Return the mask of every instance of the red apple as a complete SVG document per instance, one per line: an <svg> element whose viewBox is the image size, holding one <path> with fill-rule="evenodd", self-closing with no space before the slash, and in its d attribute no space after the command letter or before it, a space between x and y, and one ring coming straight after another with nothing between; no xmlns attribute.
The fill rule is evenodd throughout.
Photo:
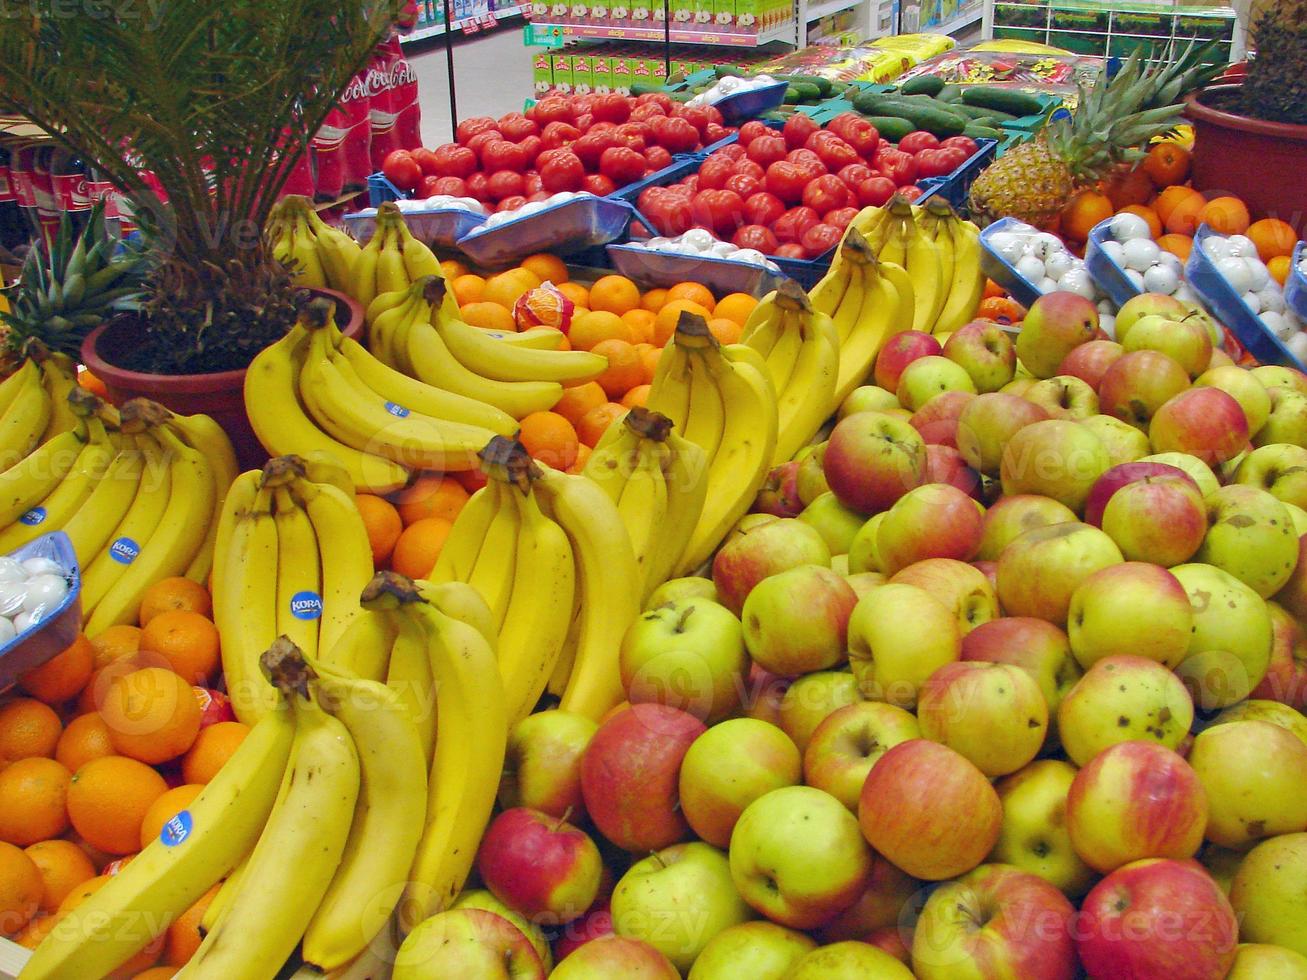
<svg viewBox="0 0 1307 980"><path fill-rule="evenodd" d="M509 734L504 771L500 782L499 800L502 807L530 807L560 818L583 820L585 814L580 785L580 759L598 727L590 718L571 712L553 710L530 715L513 727Z"/></svg>
<svg viewBox="0 0 1307 980"><path fill-rule="evenodd" d="M927 484L910 491L892 506L883 519L877 535L877 550L886 574L891 574L918 561L930 558L951 558L966 561L974 557L981 541L982 515L975 501L958 489L944 484Z"/></svg>
<svg viewBox="0 0 1307 980"><path fill-rule="evenodd" d="M804 505L799 497L797 480L800 464L798 460L790 460L774 468L770 471L762 488L759 492L752 509L756 512L769 514L783 518L795 518L803 511Z"/></svg>
<svg viewBox="0 0 1307 980"><path fill-rule="evenodd" d="M917 721L908 711L883 702L862 701L839 709L824 720L813 733L804 753L803 764L804 783L834 795L853 812L857 811L861 789L867 775L881 756L896 744L923 736Z"/></svg>
<svg viewBox="0 0 1307 980"><path fill-rule="evenodd" d="M936 669L921 689L916 710L922 735L958 752L990 778L1011 774L1032 762L1042 747L1048 727L1048 707L1037 682L1025 671L1013 665L979 661L958 661Z"/></svg>
<svg viewBox="0 0 1307 980"><path fill-rule="evenodd" d="M970 322L951 334L945 343L943 354L966 370L979 392L995 392L1012 380L1016 366L1016 354L1013 341L998 323L991 320L979 319Z"/></svg>
<svg viewBox="0 0 1307 980"><path fill-rule="evenodd" d="M486 887L505 904L542 924L555 924L571 921L585 912L594 902L598 893L602 860L593 839L570 823L537 810L518 807L504 811L493 820L482 839L477 859L477 868Z"/></svg>
<svg viewBox="0 0 1307 980"><path fill-rule="evenodd" d="M1026 426L1049 418L1048 411L1017 395L1003 392L993 392L977 396L966 403L959 417L955 443L968 465L990 476L998 476L1004 447L1015 434Z"/></svg>
<svg viewBox="0 0 1307 980"><path fill-rule="evenodd" d="M443 980L545 980L544 965L528 938L514 925L499 915L481 909L457 908L437 914L421 922L406 938L395 956L393 974L396 980L417 980L424 977L439 977Z"/></svg>
<svg viewBox="0 0 1307 980"><path fill-rule="evenodd" d="M1050 735L1055 734L1057 709L1062 699L1082 676L1082 672L1071 651L1067 634L1057 626L1039 619L1013 616L995 620L978 626L964 637L962 644L962 660L1004 663L1022 668L1036 681L1047 703L1050 716Z"/></svg>
<svg viewBox="0 0 1307 980"><path fill-rule="evenodd" d="M1123 556L1132 561L1148 562L1170 567L1186 562L1199 550L1208 532L1207 509L1203 498L1194 481L1165 476L1147 477L1132 482L1114 492L1102 516L1102 528L1121 548Z"/></svg>
<svg viewBox="0 0 1307 980"><path fill-rule="evenodd" d="M866 890L852 905L819 928L814 935L823 944L852 940L870 941L867 935L881 929L896 929L900 924L911 921L919 910L923 895L922 883L908 875L881 855L873 855L873 863Z"/></svg>
<svg viewBox="0 0 1307 980"><path fill-rule="evenodd" d="M1000 616L997 596L993 585L982 571L965 562L946 558L931 558L914 563L897 572L891 579L892 583L913 585L928 592L954 613L960 632L964 637L975 628Z"/></svg>
<svg viewBox="0 0 1307 980"><path fill-rule="evenodd" d="M1167 355L1153 351L1136 351L1124 355L1110 364L1097 386L1101 413L1118 418L1147 432L1152 417L1162 404L1189 387L1189 378L1183 367Z"/></svg>
<svg viewBox="0 0 1307 980"><path fill-rule="evenodd" d="M876 385L891 392L896 392L900 375L910 362L922 357L942 354L942 346L933 335L913 330L907 330L896 335L887 342L878 354L875 362L874 377Z"/></svg>
<svg viewBox="0 0 1307 980"><path fill-rule="evenodd" d="M872 931L861 937L862 941L887 953L907 966L911 967L911 944L913 940L913 930L905 926L886 926Z"/></svg>
<svg viewBox="0 0 1307 980"><path fill-rule="evenodd" d="M719 602L739 617L748 594L758 583L775 574L802 565L815 564L829 567L830 551L817 529L801 521L785 518L765 523L733 536L718 552L713 562L712 577L717 589Z"/></svg>
<svg viewBox="0 0 1307 980"><path fill-rule="evenodd" d="M556 967L548 980L612 980L619 977L634 980L680 980L680 973L666 957L651 945L640 940L610 935L604 935L587 942L572 951Z"/></svg>
<svg viewBox="0 0 1307 980"><path fill-rule="evenodd" d="M745 680L745 688L741 700L741 705L746 716L779 726L781 703L793 679L774 675L753 663L749 674Z"/></svg>
<svg viewBox="0 0 1307 980"><path fill-rule="evenodd" d="M1016 352L1022 363L1037 378L1048 378L1054 376L1059 365L1074 348L1095 339L1099 324L1097 309L1088 299L1070 292L1052 292L1041 296L1029 309L1016 342Z"/></svg>
<svg viewBox="0 0 1307 980"><path fill-rule="evenodd" d="M1237 456L1248 445L1249 435L1247 419L1238 401L1220 389L1201 387L1179 393L1157 409L1147 432L1155 452L1176 451L1192 455L1211 465L1224 462Z"/></svg>
<svg viewBox="0 0 1307 980"><path fill-rule="evenodd" d="M849 416L837 424L828 443L823 460L825 476L830 489L845 506L866 514L873 514L888 508L908 491L925 483L927 457L925 444L920 435L910 424L885 413L865 412Z"/></svg>
<svg viewBox="0 0 1307 980"><path fill-rule="evenodd" d="M957 488L975 499L979 499L982 487L980 475L969 467L959 451L953 447L929 444L926 448L927 456L926 483L946 484Z"/></svg>
<svg viewBox="0 0 1307 980"><path fill-rule="evenodd" d="M1063 360L1058 368L1057 374L1076 377L1084 381L1097 391L1107 369L1126 352L1118 342L1104 340L1094 340L1074 348Z"/></svg>
<svg viewBox="0 0 1307 980"><path fill-rule="evenodd" d="M555 961L560 961L588 942L613 934L612 916L608 900L596 904L581 917L565 925L553 945Z"/></svg>
<svg viewBox="0 0 1307 980"><path fill-rule="evenodd" d="M1086 524L1073 522L1037 528L1022 535L1009 544L1000 557L997 576L999 600L1010 615L1037 617L1062 627L1066 624L1072 596L1079 585L1096 571L1124 561L1119 549L1107 534Z"/></svg>
<svg viewBox="0 0 1307 980"><path fill-rule="evenodd" d="M1112 496L1121 487L1148 477L1170 477L1188 480L1197 490L1197 483L1186 473L1178 467L1163 463L1144 461L1134 461L1117 465L1108 470L1094 483L1085 504L1084 522L1101 528L1103 512Z"/></svg>
<svg viewBox="0 0 1307 980"><path fill-rule="evenodd" d="M939 445L957 448L958 422L960 416L968 403L977 397L974 393L962 391L946 391L932 398L911 416L910 423L917 430L928 445Z"/></svg>
<svg viewBox="0 0 1307 980"><path fill-rule="evenodd" d="M1250 695L1251 699L1273 700L1290 706L1301 712L1307 712L1307 636L1298 621L1276 602L1268 602L1267 607L1271 617L1273 632L1273 643L1270 661L1266 675Z"/></svg>

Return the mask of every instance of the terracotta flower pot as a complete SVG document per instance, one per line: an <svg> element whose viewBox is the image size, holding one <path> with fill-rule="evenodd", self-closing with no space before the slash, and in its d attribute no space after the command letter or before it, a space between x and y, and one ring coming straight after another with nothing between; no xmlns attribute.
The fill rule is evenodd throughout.
<svg viewBox="0 0 1307 980"><path fill-rule="evenodd" d="M1233 194L1246 202L1254 218L1275 217L1288 222L1301 232L1307 219L1307 182L1302 178L1307 172L1307 126L1259 120L1219 109L1207 104L1220 94L1238 91L1239 85L1215 85L1186 97L1186 114L1196 130L1192 175L1195 188L1210 193Z"/></svg>
<svg viewBox="0 0 1307 980"><path fill-rule="evenodd" d="M164 375L132 371L115 366L117 356L138 342L142 328L137 321L123 319L98 327L85 338L81 350L82 361L91 372L104 383L113 402L118 403L137 397L148 398L179 414L208 414L220 423L231 438L243 469L260 466L269 456L256 438L246 415L243 396L245 369L194 375ZM356 338L363 332L364 310L355 300L341 293L329 290L313 290L337 302L338 310L347 311L347 316L338 315L337 320L346 336Z"/></svg>

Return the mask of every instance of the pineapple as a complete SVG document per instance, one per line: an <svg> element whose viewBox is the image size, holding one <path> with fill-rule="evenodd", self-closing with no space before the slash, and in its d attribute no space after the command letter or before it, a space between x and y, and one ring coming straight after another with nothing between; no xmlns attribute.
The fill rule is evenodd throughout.
<svg viewBox="0 0 1307 980"><path fill-rule="evenodd" d="M970 189L971 218L983 226L1008 215L1040 227L1049 227L1079 190L1099 183L1118 163L1138 161L1144 156L1143 148L1155 137L1171 131L1183 109L1182 95L1213 77L1220 68L1203 64L1211 44L1189 49L1173 64L1145 67L1137 50L1111 80L1101 74L1091 88L1082 86L1077 109L1070 117L1051 121L1037 139L1013 148L980 174Z"/></svg>

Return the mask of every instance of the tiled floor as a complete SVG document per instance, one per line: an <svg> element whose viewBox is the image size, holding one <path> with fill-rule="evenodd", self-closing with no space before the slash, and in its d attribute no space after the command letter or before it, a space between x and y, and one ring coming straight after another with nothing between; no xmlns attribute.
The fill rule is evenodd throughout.
<svg viewBox="0 0 1307 980"><path fill-rule="evenodd" d="M522 20L518 18L486 36L458 40L453 46L458 118L480 115L498 116L521 108L532 92L532 71L530 50L522 44ZM452 139L446 54L443 39L435 39L407 52L418 76L424 140L429 147Z"/></svg>

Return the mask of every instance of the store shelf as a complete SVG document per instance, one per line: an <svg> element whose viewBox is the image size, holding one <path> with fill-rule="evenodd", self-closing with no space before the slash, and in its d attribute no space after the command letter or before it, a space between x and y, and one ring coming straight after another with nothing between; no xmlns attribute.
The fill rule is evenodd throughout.
<svg viewBox="0 0 1307 980"><path fill-rule="evenodd" d="M805 22L809 23L840 12L857 7L862 5L863 0L828 0L826 2L808 6L805 15Z"/></svg>
<svg viewBox="0 0 1307 980"><path fill-rule="evenodd" d="M984 4L975 4L970 8L964 10L950 20L937 25L926 25L923 30L932 33L950 35L955 33L983 20L984 12Z"/></svg>
<svg viewBox="0 0 1307 980"><path fill-rule="evenodd" d="M629 40L661 43L668 39L668 33L661 28L612 27L593 25L566 25L533 22L527 27L526 44L550 46L551 39L582 38L604 40ZM778 40L795 44L795 22L786 22L769 31L758 33L740 33L673 30L669 31L671 43L741 47L758 47ZM843 6L847 0L841 0Z"/></svg>
<svg viewBox="0 0 1307 980"><path fill-rule="evenodd" d="M496 26L505 19L525 14L530 10L530 2L515 6L456 19L452 22L453 30L471 33ZM445 35L446 25L441 22L416 29L411 33L401 36L402 43L410 44Z"/></svg>

